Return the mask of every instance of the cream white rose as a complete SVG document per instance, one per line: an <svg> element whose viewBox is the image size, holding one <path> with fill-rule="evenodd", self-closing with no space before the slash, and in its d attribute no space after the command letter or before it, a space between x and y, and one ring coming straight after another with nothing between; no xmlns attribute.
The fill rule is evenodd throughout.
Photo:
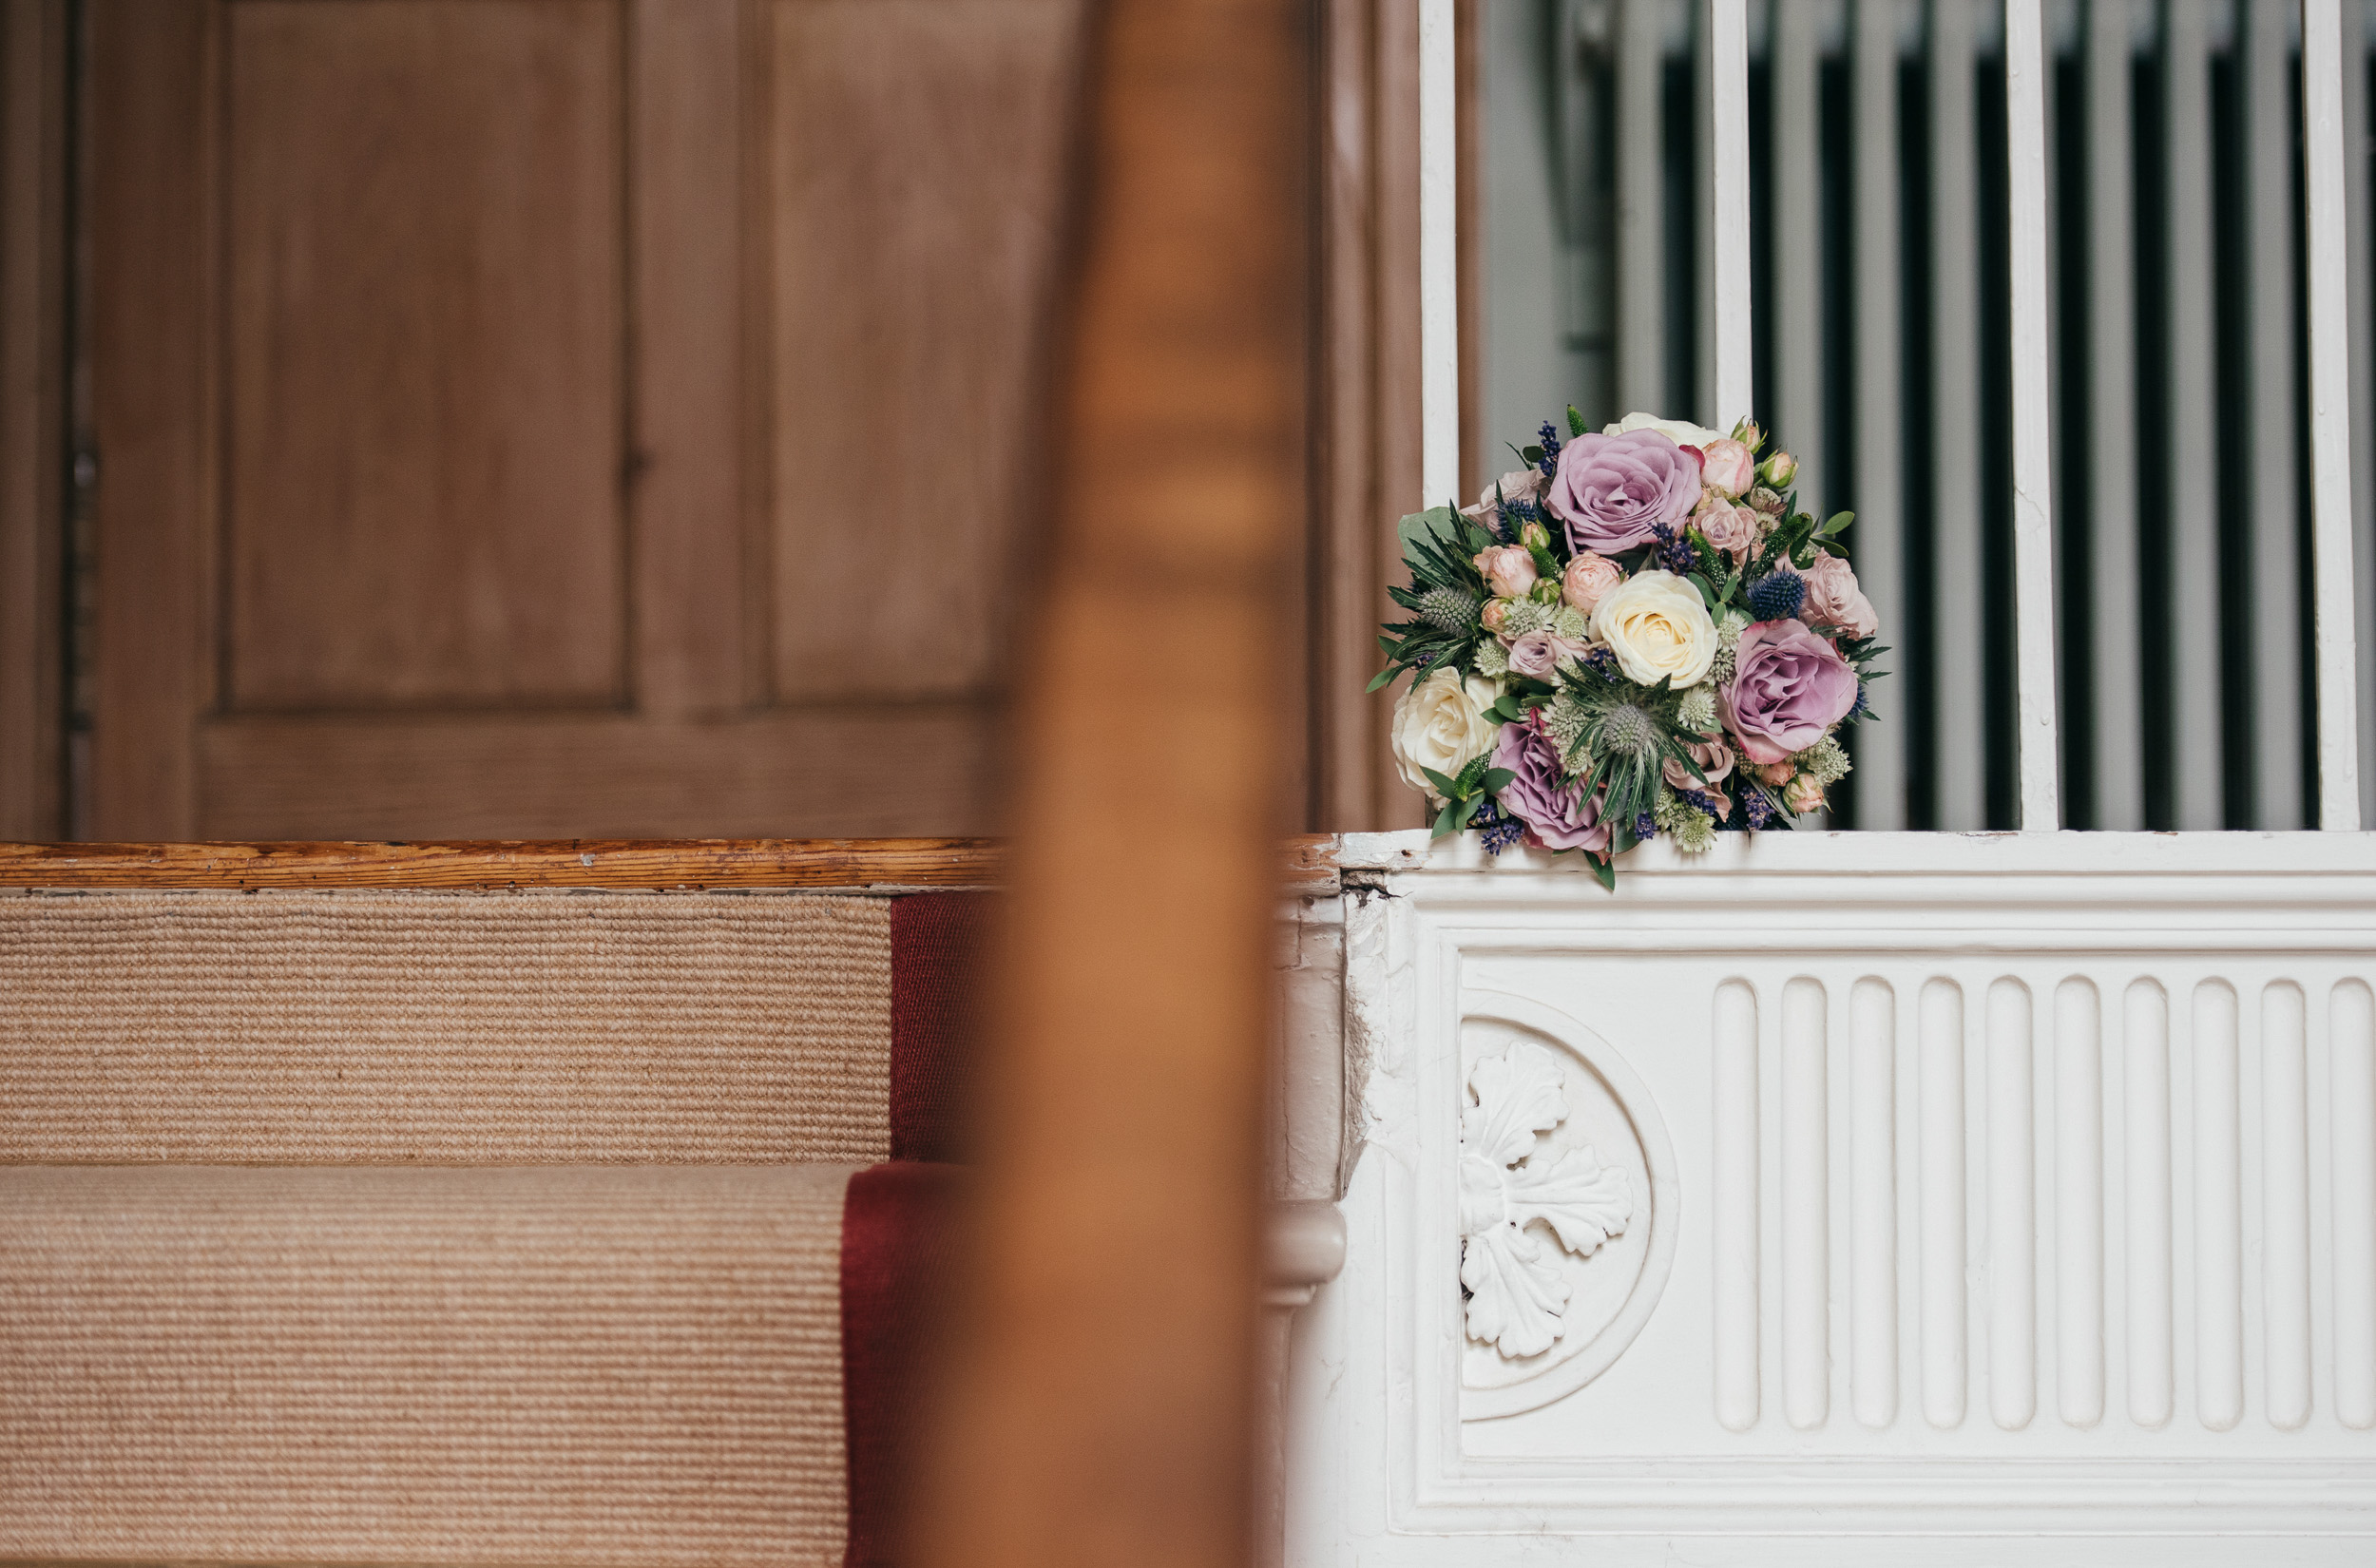
<svg viewBox="0 0 2376 1568"><path fill-rule="evenodd" d="M1656 430L1665 435L1678 446L1690 446L1705 451L1711 443L1726 438L1719 432L1684 421L1663 419L1646 412L1637 411L1626 414L1620 421L1604 427L1604 435L1619 435L1645 429Z"/></svg>
<svg viewBox="0 0 2376 1568"><path fill-rule="evenodd" d="M1697 590L1687 581L1670 572L1653 569L1636 574L1600 600L1593 614L1594 635L1608 645L1625 678L1648 685L1670 677L1676 690L1692 686L1706 677L1716 654L1717 631Z"/></svg>
<svg viewBox="0 0 2376 1568"><path fill-rule="evenodd" d="M1474 675L1464 680L1451 669L1440 669L1413 684L1397 702L1391 731L1391 747L1404 781L1440 803L1442 799L1422 770L1432 769L1449 778L1492 745L1499 726L1483 715L1497 699L1500 691L1494 680Z"/></svg>

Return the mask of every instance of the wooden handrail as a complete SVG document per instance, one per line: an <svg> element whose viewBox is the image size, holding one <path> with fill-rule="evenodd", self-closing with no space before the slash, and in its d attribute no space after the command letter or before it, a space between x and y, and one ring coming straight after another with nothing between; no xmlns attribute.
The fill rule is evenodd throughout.
<svg viewBox="0 0 2376 1568"><path fill-rule="evenodd" d="M442 843L316 842L313 843L0 844L0 888L200 889L756 888L949 887L995 885L1004 865L1004 848L993 840L956 838L462 841Z"/></svg>
<svg viewBox="0 0 2376 1568"><path fill-rule="evenodd" d="M0 889L861 889L995 887L1004 880L1007 853L1002 841L979 838L891 838L887 839L767 839L206 843L0 843ZM1282 867L1283 886L1301 890L1334 885L1333 837L1310 835L1287 841Z"/></svg>

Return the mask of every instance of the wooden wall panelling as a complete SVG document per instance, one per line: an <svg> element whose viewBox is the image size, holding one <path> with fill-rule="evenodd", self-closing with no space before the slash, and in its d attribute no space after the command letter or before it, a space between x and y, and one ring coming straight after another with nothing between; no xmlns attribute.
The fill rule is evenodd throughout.
<svg viewBox="0 0 2376 1568"><path fill-rule="evenodd" d="M1323 12L1325 115L1316 221L1322 248L1320 382L1315 428L1324 446L1313 514L1326 565L1308 676L1313 687L1314 829L1356 832L1421 821L1421 801L1400 781L1386 743L1393 696L1363 692L1382 663L1374 635L1389 606L1385 588L1403 576L1393 520L1421 505L1418 289L1417 0L1327 0Z"/></svg>
<svg viewBox="0 0 2376 1568"><path fill-rule="evenodd" d="M225 705L235 711L464 704L614 704L623 699L623 156L621 9L615 4L557 6L539 0L408 0L407 4L224 7L223 162L200 183L224 214L226 401L222 409Z"/></svg>
<svg viewBox="0 0 2376 1568"><path fill-rule="evenodd" d="M64 343L67 10L62 0L11 0L0 12L0 835L45 839L64 832L62 741L62 581L65 366Z"/></svg>
<svg viewBox="0 0 2376 1568"><path fill-rule="evenodd" d="M202 836L220 839L372 837L777 836L788 820L807 834L880 835L939 828L974 834L993 828L990 789L996 744L994 715L982 705L933 704L880 711L847 706L756 713L733 722L647 719L632 715L254 717L207 725L203 741Z"/></svg>
<svg viewBox="0 0 2376 1568"><path fill-rule="evenodd" d="M100 466L96 489L90 823L94 834L118 838L187 839L198 835L193 746L212 658L201 609L207 599L212 457L204 413L211 373L206 328L213 318L207 193L215 118L208 112L220 12L213 5L157 6L144 0L91 0L90 12L92 303L93 421Z"/></svg>
<svg viewBox="0 0 2376 1568"><path fill-rule="evenodd" d="M445 0L296 6L92 0L94 388L100 461L90 832L108 838L980 832L991 826L991 740L1021 477L1055 257L1054 210L1080 0Z"/></svg>
<svg viewBox="0 0 2376 1568"><path fill-rule="evenodd" d="M635 0L630 22L629 186L634 311L629 571L635 705L640 712L665 719L732 716L757 698L746 636L744 579L757 564L746 548L748 491L742 459L746 344L743 244L746 179L745 14L739 0Z"/></svg>
<svg viewBox="0 0 2376 1568"><path fill-rule="evenodd" d="M1381 589L1376 517L1383 505L1374 481L1373 208L1370 86L1375 62L1373 0L1324 0L1315 188L1320 281L1313 550L1316 602L1311 640L1313 822L1357 830L1372 826L1377 789L1376 757L1383 732L1375 720L1378 698L1359 697L1380 661L1370 622Z"/></svg>
<svg viewBox="0 0 2376 1568"><path fill-rule="evenodd" d="M1010 596L1007 569L1017 522L1044 516L1045 498L1020 493L1055 251L1064 129L1082 10L1075 0L775 0L767 52L772 424L773 690L778 701L976 699L993 684Z"/></svg>

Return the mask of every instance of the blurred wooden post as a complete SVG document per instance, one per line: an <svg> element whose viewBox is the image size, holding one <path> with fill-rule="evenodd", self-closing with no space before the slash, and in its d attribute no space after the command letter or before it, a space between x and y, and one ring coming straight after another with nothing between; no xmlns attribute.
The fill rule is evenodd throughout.
<svg viewBox="0 0 2376 1568"><path fill-rule="evenodd" d="M966 1356L936 1435L939 1463L921 1528L922 1560L946 1568L1215 1565L1244 1558L1268 939L1274 910L1281 693L1294 675L1281 634L1305 526L1309 7L1292 0L1109 0L1088 32L1078 258L1054 390L1044 560L1034 577L1012 739L1014 847L997 1055L988 1097L980 1287L964 1327Z"/></svg>

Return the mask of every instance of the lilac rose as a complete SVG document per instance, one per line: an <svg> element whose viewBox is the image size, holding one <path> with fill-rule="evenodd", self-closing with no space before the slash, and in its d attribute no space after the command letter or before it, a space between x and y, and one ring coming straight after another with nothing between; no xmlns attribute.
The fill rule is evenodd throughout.
<svg viewBox="0 0 2376 1568"><path fill-rule="evenodd" d="M1502 810L1523 823L1537 841L1553 850L1607 851L1612 830L1600 820L1600 794L1586 797L1579 780L1562 780L1562 765L1556 745L1541 729L1537 720L1504 725L1499 735L1491 767L1509 770L1516 775L1496 796Z"/></svg>
<svg viewBox="0 0 2376 1568"><path fill-rule="evenodd" d="M1701 499L1702 480L1699 457L1655 430L1638 430L1622 435L1580 435L1562 449L1545 504L1565 525L1572 550L1612 555L1651 541L1656 526L1677 526Z"/></svg>
<svg viewBox="0 0 2376 1568"><path fill-rule="evenodd" d="M1779 763L1816 742L1855 705L1858 684L1857 675L1829 641L1795 620L1752 623L1738 637L1734 681L1718 687L1718 705L1724 725L1738 739L1740 752L1750 761L1762 764Z"/></svg>
<svg viewBox="0 0 2376 1568"><path fill-rule="evenodd" d="M1587 644L1560 637L1547 630L1536 630L1520 636L1510 641L1507 652L1509 669L1516 674L1545 682L1552 681L1561 663L1581 658Z"/></svg>

